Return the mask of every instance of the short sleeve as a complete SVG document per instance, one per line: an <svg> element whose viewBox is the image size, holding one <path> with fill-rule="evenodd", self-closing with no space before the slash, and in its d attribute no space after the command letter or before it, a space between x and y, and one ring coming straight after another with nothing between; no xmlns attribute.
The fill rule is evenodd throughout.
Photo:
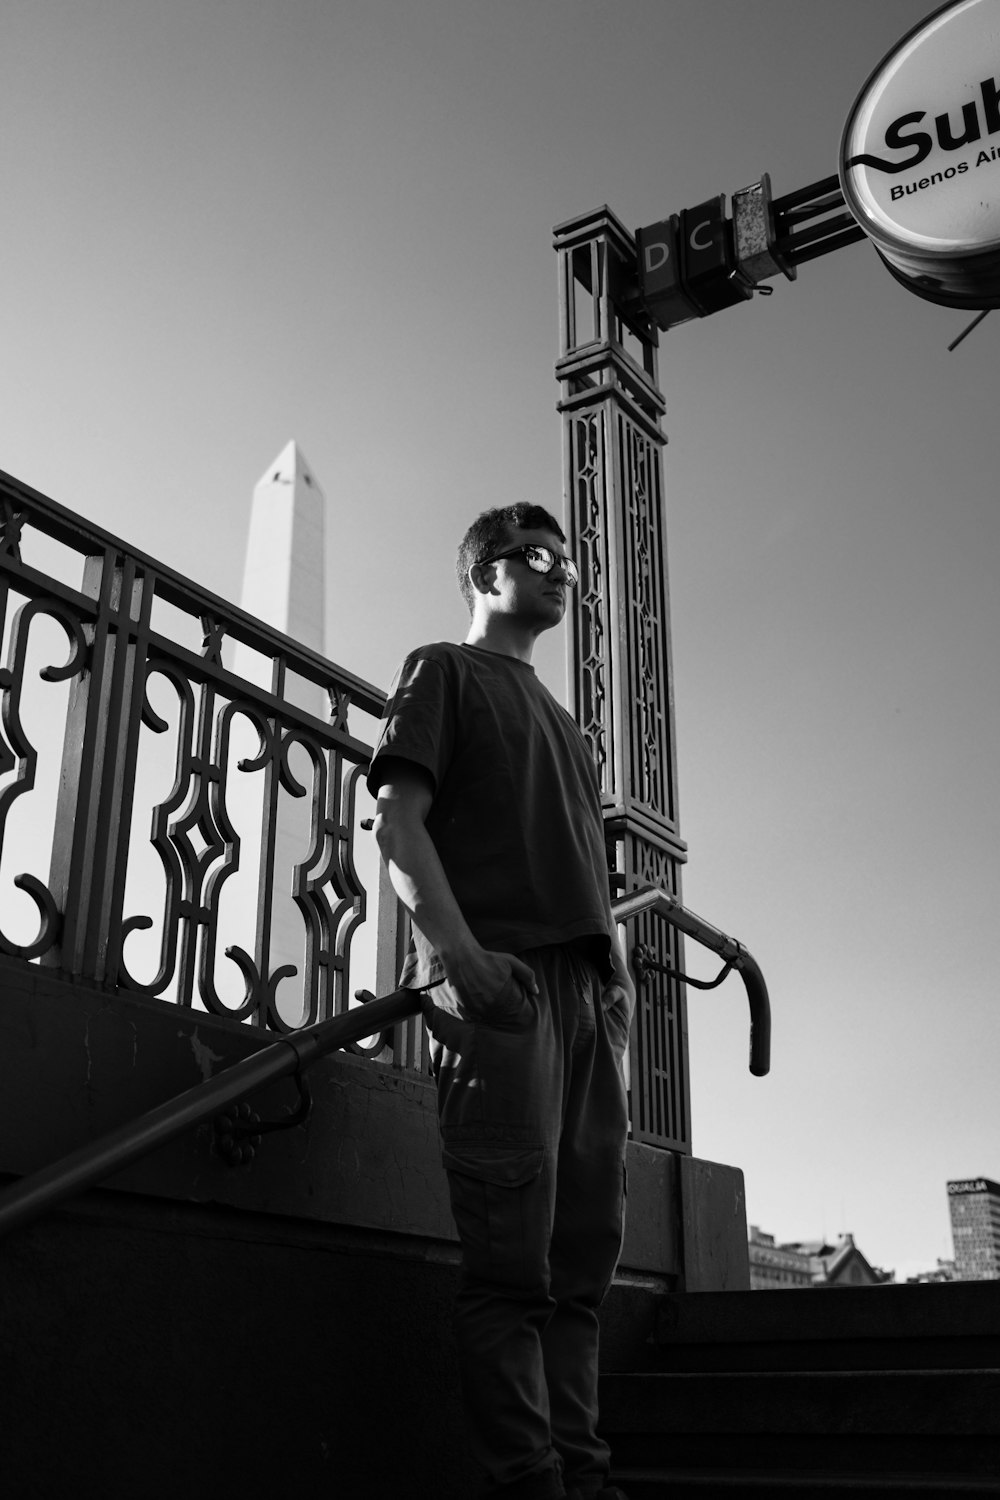
<svg viewBox="0 0 1000 1500"><path fill-rule="evenodd" d="M421 766L431 774L436 792L451 758L454 739L455 707L447 675L439 661L417 652L406 658L397 672L386 707L381 733L373 754L367 777L368 789L376 796L384 778L383 763L391 759L403 759Z"/></svg>

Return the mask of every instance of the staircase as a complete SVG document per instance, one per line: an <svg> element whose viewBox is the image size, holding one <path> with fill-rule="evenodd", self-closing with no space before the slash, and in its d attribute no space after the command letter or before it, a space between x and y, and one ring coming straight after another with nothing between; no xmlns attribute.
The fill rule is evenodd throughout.
<svg viewBox="0 0 1000 1500"><path fill-rule="evenodd" d="M927 1497L1000 1496L1000 1281L845 1289L693 1294L663 1298L644 1370L602 1376L602 1428L614 1451L615 1479L633 1500L680 1500L684 1497L737 1496L823 1497L912 1496Z"/></svg>

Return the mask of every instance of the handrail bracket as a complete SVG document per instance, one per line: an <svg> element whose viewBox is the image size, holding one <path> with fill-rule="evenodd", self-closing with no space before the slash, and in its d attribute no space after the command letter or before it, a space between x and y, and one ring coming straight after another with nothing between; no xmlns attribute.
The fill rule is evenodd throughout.
<svg viewBox="0 0 1000 1500"><path fill-rule="evenodd" d="M632 966L638 983L645 984L651 979L654 973L659 973L685 984L703 990L716 989L734 969L737 965L737 960L729 959L715 979L708 981L697 979L655 959L652 955L653 951L649 945L640 943L635 945L632 951Z"/></svg>
<svg viewBox="0 0 1000 1500"><path fill-rule="evenodd" d="M712 926L699 916L684 907L674 895L661 888L647 884L625 895L612 898L612 912L617 923L625 923L647 912L654 914L724 959L725 967L716 979L708 982L695 980L652 959L648 945L638 944L632 951L633 967L640 984L654 972L660 972L701 989L715 988L733 969L739 973L746 989L750 1012L750 1072L756 1076L764 1076L769 1072L771 1022L769 996L763 976L754 958L742 944Z"/></svg>
<svg viewBox="0 0 1000 1500"><path fill-rule="evenodd" d="M280 1119L264 1120L244 1101L232 1104L214 1119L215 1142L218 1152L230 1166L246 1165L254 1159L263 1134L292 1129L306 1122L311 1114L313 1105L312 1093L300 1066L293 1076L298 1089L298 1105Z"/></svg>

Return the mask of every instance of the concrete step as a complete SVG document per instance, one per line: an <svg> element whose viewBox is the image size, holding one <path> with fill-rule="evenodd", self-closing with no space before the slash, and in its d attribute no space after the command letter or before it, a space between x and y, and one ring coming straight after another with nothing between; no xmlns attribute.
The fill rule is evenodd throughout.
<svg viewBox="0 0 1000 1500"><path fill-rule="evenodd" d="M699 1470L669 1467L652 1470L616 1468L612 1476L614 1483L624 1488L630 1500L705 1500L712 1496L752 1497L775 1496L783 1500L835 1500L841 1496L859 1500L898 1500L911 1496L916 1500L959 1500L963 1497L1000 1497L1000 1480L990 1476L968 1477L957 1475L929 1476L915 1472L898 1472L873 1475L855 1472L763 1471L732 1470L715 1468Z"/></svg>
<svg viewBox="0 0 1000 1500"><path fill-rule="evenodd" d="M879 1436L801 1437L795 1434L761 1435L735 1434L656 1436L622 1435L607 1431L616 1470L652 1474L677 1471L699 1475L725 1473L749 1484L754 1476L776 1474L794 1478L803 1475L865 1476L874 1486L900 1474L918 1474L938 1484L960 1478L967 1482L997 1482L1000 1475L999 1451L996 1439L967 1438L961 1439L914 1437L906 1435Z"/></svg>
<svg viewBox="0 0 1000 1500"><path fill-rule="evenodd" d="M654 1339L647 1349L653 1373L606 1373L601 1384L602 1429L612 1446L616 1481L633 1500L681 1500L685 1497L774 1495L796 1500L830 1500L836 1496L1000 1497L1000 1283L958 1283L939 1286L677 1295L657 1298Z"/></svg>
<svg viewBox="0 0 1000 1500"><path fill-rule="evenodd" d="M654 1364L665 1370L812 1370L945 1369L1000 1367L1000 1281L845 1289L668 1295L657 1300L653 1332Z"/></svg>
<svg viewBox="0 0 1000 1500"><path fill-rule="evenodd" d="M808 1474L817 1493L851 1474L854 1493L863 1482L879 1494L893 1479L896 1493L906 1493L899 1476L920 1475L945 1495L958 1481L979 1486L992 1482L1000 1496L1000 1369L972 1371L759 1372L611 1375L601 1378L601 1427L620 1470L643 1475L647 1485L681 1473L704 1493L709 1476L761 1492L765 1477L780 1476L792 1495Z"/></svg>
<svg viewBox="0 0 1000 1500"><path fill-rule="evenodd" d="M642 1435L719 1434L917 1435L968 1438L985 1435L1000 1441L1000 1369L938 1371L893 1370L850 1372L835 1371L615 1374L601 1377L601 1424L609 1433Z"/></svg>

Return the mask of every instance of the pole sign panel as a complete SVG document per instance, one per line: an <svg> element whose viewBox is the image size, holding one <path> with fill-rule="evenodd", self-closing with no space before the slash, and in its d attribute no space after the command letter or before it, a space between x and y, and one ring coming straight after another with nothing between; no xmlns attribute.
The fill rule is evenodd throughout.
<svg viewBox="0 0 1000 1500"><path fill-rule="evenodd" d="M699 310L685 294L682 282L678 216L674 215L667 219L638 230L636 236L640 279L646 304L654 309L661 327L673 326L699 316Z"/></svg>
<svg viewBox="0 0 1000 1500"><path fill-rule="evenodd" d="M1000 0L953 0L927 18L898 43L869 78L848 116L840 151L840 180L845 202L894 275L918 294L946 305L971 308L1000 307Z"/></svg>
<svg viewBox="0 0 1000 1500"><path fill-rule="evenodd" d="M731 222L726 217L724 196L720 195L694 208L684 210L681 215L681 237L684 282L688 294L705 315L747 299L752 293L734 277L735 263Z"/></svg>
<svg viewBox="0 0 1000 1500"><path fill-rule="evenodd" d="M639 278L643 301L661 328L665 329L695 317L702 317L749 298L753 293L745 281L737 276L732 223L726 216L724 195L720 195L696 207L636 231Z"/></svg>

